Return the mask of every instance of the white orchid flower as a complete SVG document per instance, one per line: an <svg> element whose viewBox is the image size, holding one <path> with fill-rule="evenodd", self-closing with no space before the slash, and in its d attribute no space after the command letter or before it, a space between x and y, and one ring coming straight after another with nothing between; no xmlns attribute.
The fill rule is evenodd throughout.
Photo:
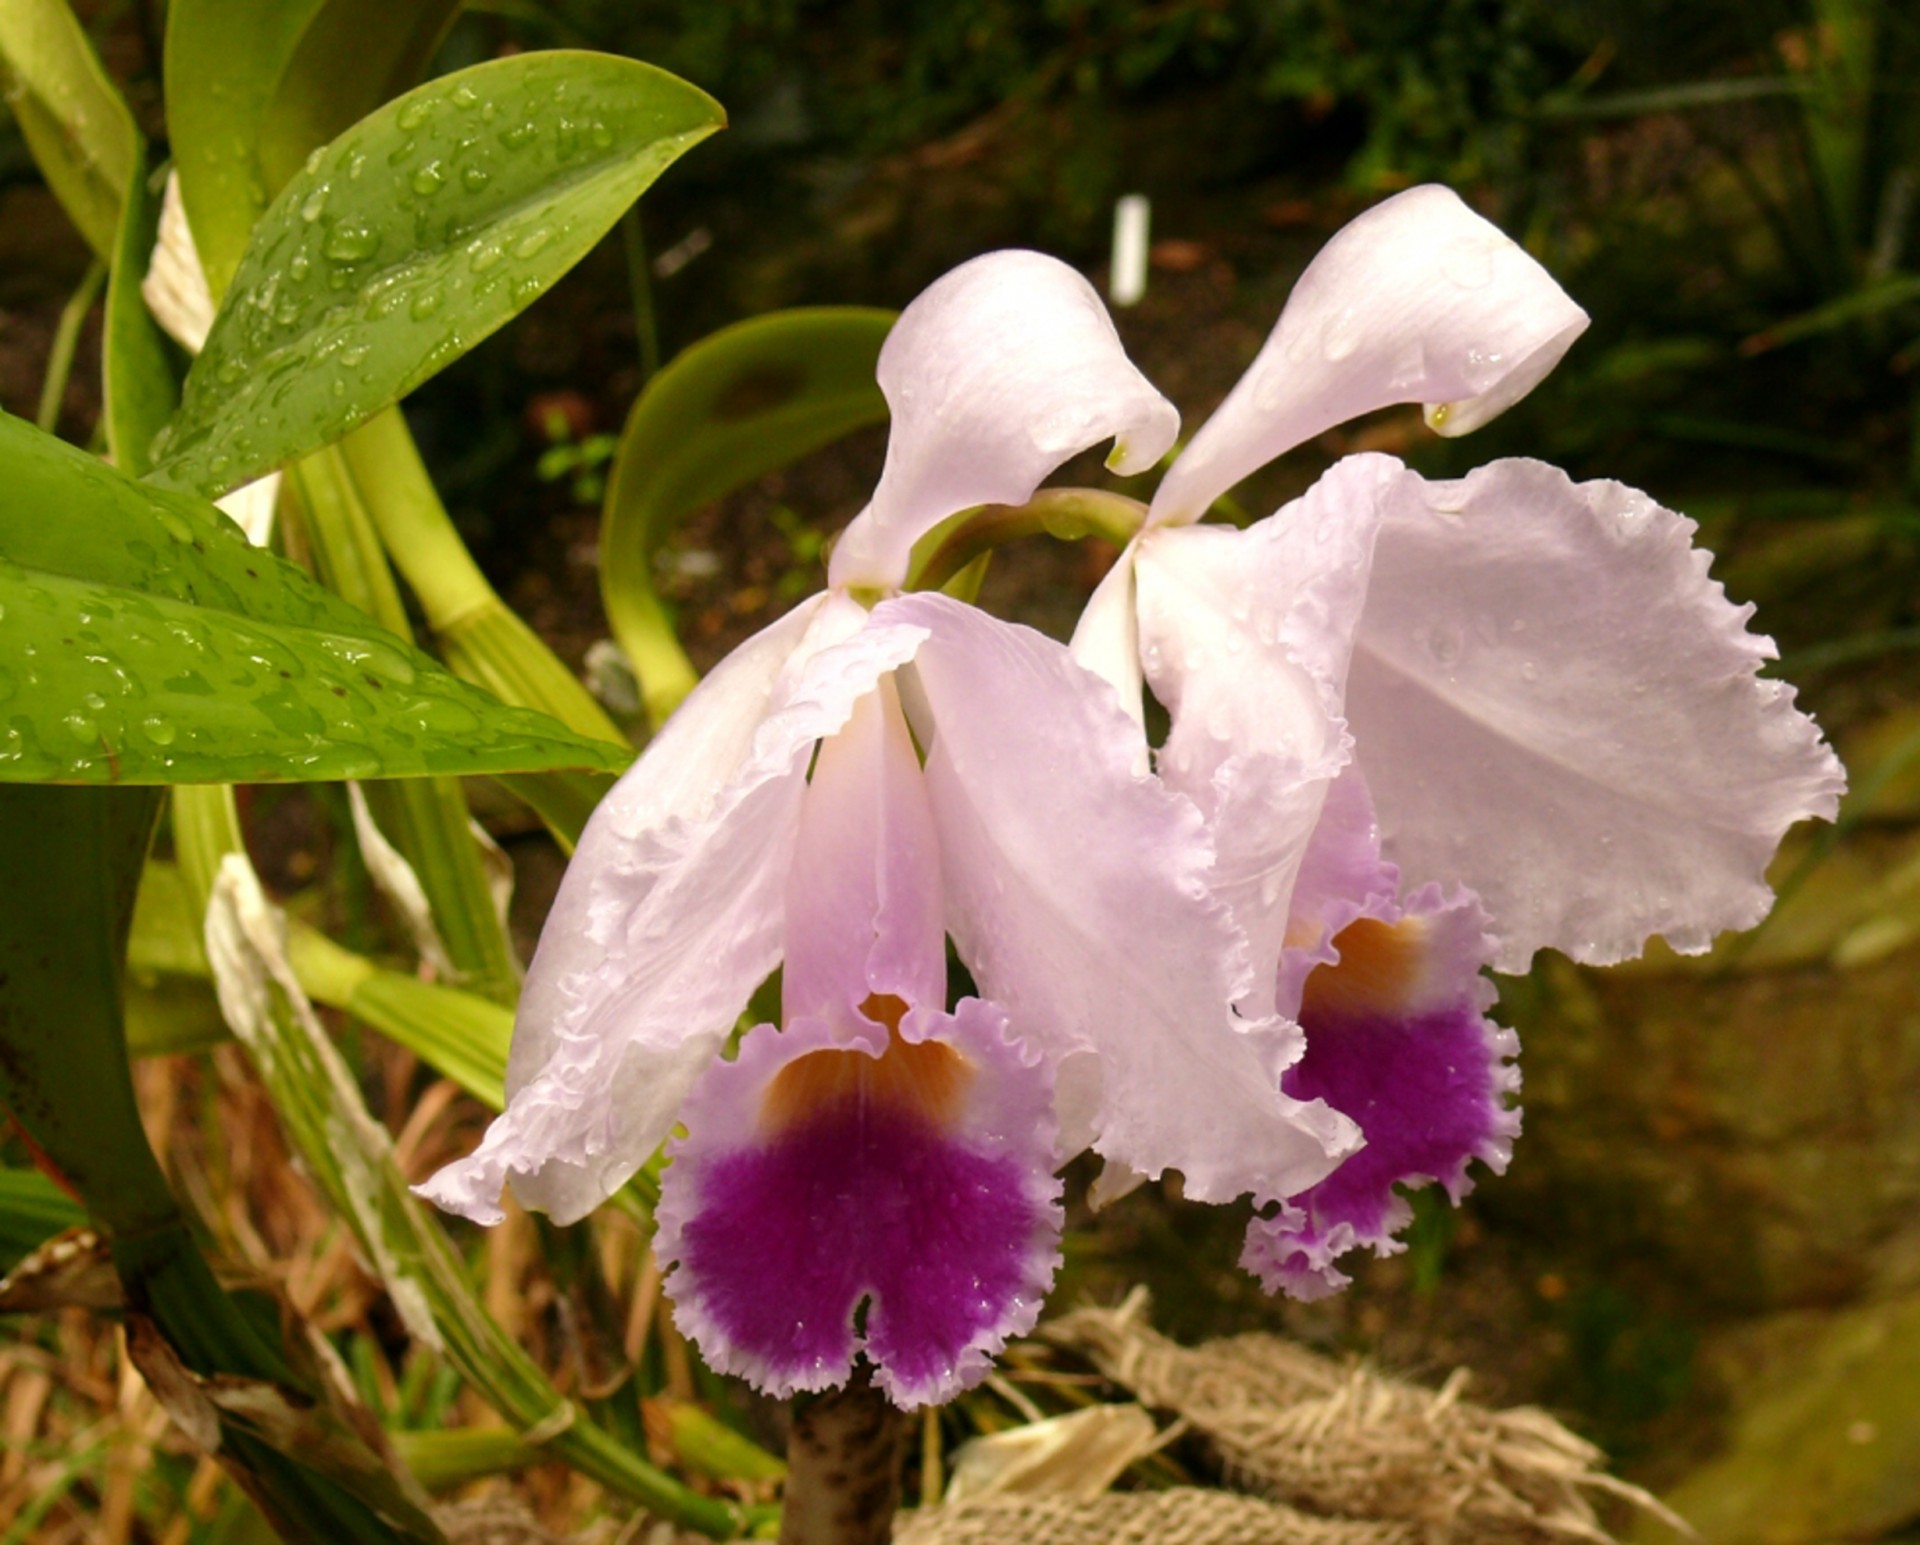
<svg viewBox="0 0 1920 1545"><path fill-rule="evenodd" d="M1033 254L1004 254L949 274L902 315L879 364L895 426L875 498L836 547L827 590L741 646L710 674L601 805L582 838L529 969L509 1064L506 1107L475 1152L420 1188L443 1208L497 1222L502 1188L565 1223L582 1217L626 1180L674 1130L656 1241L679 1319L711 1361L780 1394L840 1383L863 1349L882 1388L902 1406L943 1399L982 1376L1003 1340L1032 1326L1057 1259L1059 1163L1089 1144L1126 1171L1180 1170L1190 1197L1277 1203L1325 1177L1359 1139L1347 1118L1280 1088L1303 1044L1289 1020L1234 1012L1254 991L1245 939L1208 887L1213 844L1192 801L1139 770L1135 728L1105 685L1058 644L939 594L898 594L914 539L954 512L985 502L1022 503L1064 459L1110 437L1123 467L1150 467L1174 440L1174 411L1131 367L1093 290L1069 269ZM736 1017L780 965L784 1023L751 1029L732 1062L722 1056ZM948 1010L945 944L950 937L982 993Z"/></svg>
<svg viewBox="0 0 1920 1545"><path fill-rule="evenodd" d="M1538 461L1501 460L1457 482L1429 483L1382 455L1343 460L1300 499L1244 531L1196 522L1239 479L1326 427L1391 404L1420 403L1442 434L1478 427L1537 385L1587 323L1538 263L1446 189L1425 186L1387 200L1341 230L1307 268L1256 361L1163 479L1140 531L1091 600L1073 640L1075 656L1107 678L1138 721L1144 684L1172 716L1158 774L1204 810L1217 845L1213 885L1250 941L1257 990L1241 1011L1298 1017L1308 1054L1286 1074L1287 1092L1322 1099L1360 1122L1367 1146L1297 1204L1252 1225L1246 1261L1269 1285L1310 1297L1345 1282L1331 1261L1358 1243L1386 1252L1409 1215L1393 1184L1438 1179L1458 1199L1471 1157L1503 1168L1513 1131L1514 1037L1486 1020L1482 965L1517 973L1546 946L1595 965L1635 957L1655 934L1685 953L1762 919L1772 900L1763 872L1789 825L1835 815L1845 773L1785 684L1756 674L1775 651L1709 576L1690 522L1616 482L1578 484Z"/></svg>

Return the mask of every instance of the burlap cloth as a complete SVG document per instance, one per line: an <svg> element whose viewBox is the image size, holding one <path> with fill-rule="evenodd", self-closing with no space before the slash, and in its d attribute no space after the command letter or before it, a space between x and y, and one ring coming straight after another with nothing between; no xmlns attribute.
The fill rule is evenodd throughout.
<svg viewBox="0 0 1920 1545"><path fill-rule="evenodd" d="M1112 1545L1542 1545L1612 1541L1592 1503L1605 1496L1658 1513L1684 1530L1650 1495L1605 1474L1602 1454L1539 1409L1488 1410L1461 1397L1466 1375L1458 1372L1436 1391L1401 1382L1360 1365L1329 1360L1271 1335L1243 1335L1184 1349L1146 1324L1146 1297L1138 1291L1118 1310L1079 1310L1040 1328L1043 1339L1079 1353L1146 1405L1182 1416L1213 1450L1229 1490L1190 1488L1105 1494L1091 1503L1048 1496L994 1495L902 1516L899 1545Z"/></svg>

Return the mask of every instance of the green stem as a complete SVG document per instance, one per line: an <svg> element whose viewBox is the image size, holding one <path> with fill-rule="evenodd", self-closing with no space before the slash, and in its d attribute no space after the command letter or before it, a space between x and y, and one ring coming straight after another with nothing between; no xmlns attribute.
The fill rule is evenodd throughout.
<svg viewBox="0 0 1920 1545"><path fill-rule="evenodd" d="M96 257L90 264L80 283L61 312L54 336L36 415L36 426L48 433L55 433L70 378L80 330L104 283L107 271L104 263Z"/></svg>
<svg viewBox="0 0 1920 1545"><path fill-rule="evenodd" d="M941 524L915 544L905 588L916 590L939 589L974 560L1001 544L1020 537L1044 534L1068 541L1098 536L1122 547L1137 534L1145 518L1147 506L1123 495L1090 488L1045 489L1021 506L987 505L964 511Z"/></svg>
<svg viewBox="0 0 1920 1545"><path fill-rule="evenodd" d="M578 679L500 599L468 552L435 489L398 408L378 414L336 447L387 553L419 601L449 669L511 703L547 712L582 734L622 744L626 738ZM592 773L558 773L504 778L500 780L535 809L569 850L612 779Z"/></svg>

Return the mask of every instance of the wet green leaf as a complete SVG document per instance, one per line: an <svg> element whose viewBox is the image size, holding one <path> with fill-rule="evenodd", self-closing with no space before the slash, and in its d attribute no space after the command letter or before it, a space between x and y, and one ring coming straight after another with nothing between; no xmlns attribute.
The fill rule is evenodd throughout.
<svg viewBox="0 0 1920 1545"><path fill-rule="evenodd" d="M269 193L276 193L297 172L310 152L419 81L449 23L460 8L460 0L325 0L312 15L278 78L259 125L258 154Z"/></svg>
<svg viewBox="0 0 1920 1545"><path fill-rule="evenodd" d="M874 377L879 351L894 319L890 312L860 308L807 308L771 314L721 330L687 349L650 383L630 413L611 472L601 528L601 594L616 636L633 664L656 725L695 681L653 585L652 555L668 532L696 508L887 415L886 405Z"/></svg>
<svg viewBox="0 0 1920 1545"><path fill-rule="evenodd" d="M164 56L165 92L169 133L185 207L213 295L222 295L246 247L255 222L267 206L272 192L258 158L261 130L275 88L322 0L282 0L268 5L256 0L170 0Z"/></svg>
<svg viewBox="0 0 1920 1545"><path fill-rule="evenodd" d="M112 259L123 197L133 178L139 138L125 103L104 72L80 24L64 0L9 0L0 7L0 66L8 98L29 147L51 189L99 256Z"/></svg>
<svg viewBox="0 0 1920 1545"><path fill-rule="evenodd" d="M554 52L496 60L428 84L381 108L314 154L263 215L185 387L183 402L153 477L165 485L215 496L333 440L436 372L521 310L583 255L668 164L723 123L720 107L698 90L652 67L599 54Z"/></svg>
<svg viewBox="0 0 1920 1545"><path fill-rule="evenodd" d="M628 750L579 736L546 716L508 706L463 682L277 557L248 546L230 520L199 500L151 489L9 416L0 418L0 780L93 783L251 782L622 766Z"/></svg>

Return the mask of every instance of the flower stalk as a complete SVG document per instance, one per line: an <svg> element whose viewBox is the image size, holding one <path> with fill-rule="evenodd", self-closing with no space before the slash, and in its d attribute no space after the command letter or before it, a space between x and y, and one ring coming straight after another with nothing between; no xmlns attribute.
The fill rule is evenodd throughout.
<svg viewBox="0 0 1920 1545"><path fill-rule="evenodd" d="M887 1545L900 1498L900 1466L910 1418L874 1387L869 1367L863 1362L845 1387L796 1401L788 1446L789 1473L779 1539L782 1545Z"/></svg>

